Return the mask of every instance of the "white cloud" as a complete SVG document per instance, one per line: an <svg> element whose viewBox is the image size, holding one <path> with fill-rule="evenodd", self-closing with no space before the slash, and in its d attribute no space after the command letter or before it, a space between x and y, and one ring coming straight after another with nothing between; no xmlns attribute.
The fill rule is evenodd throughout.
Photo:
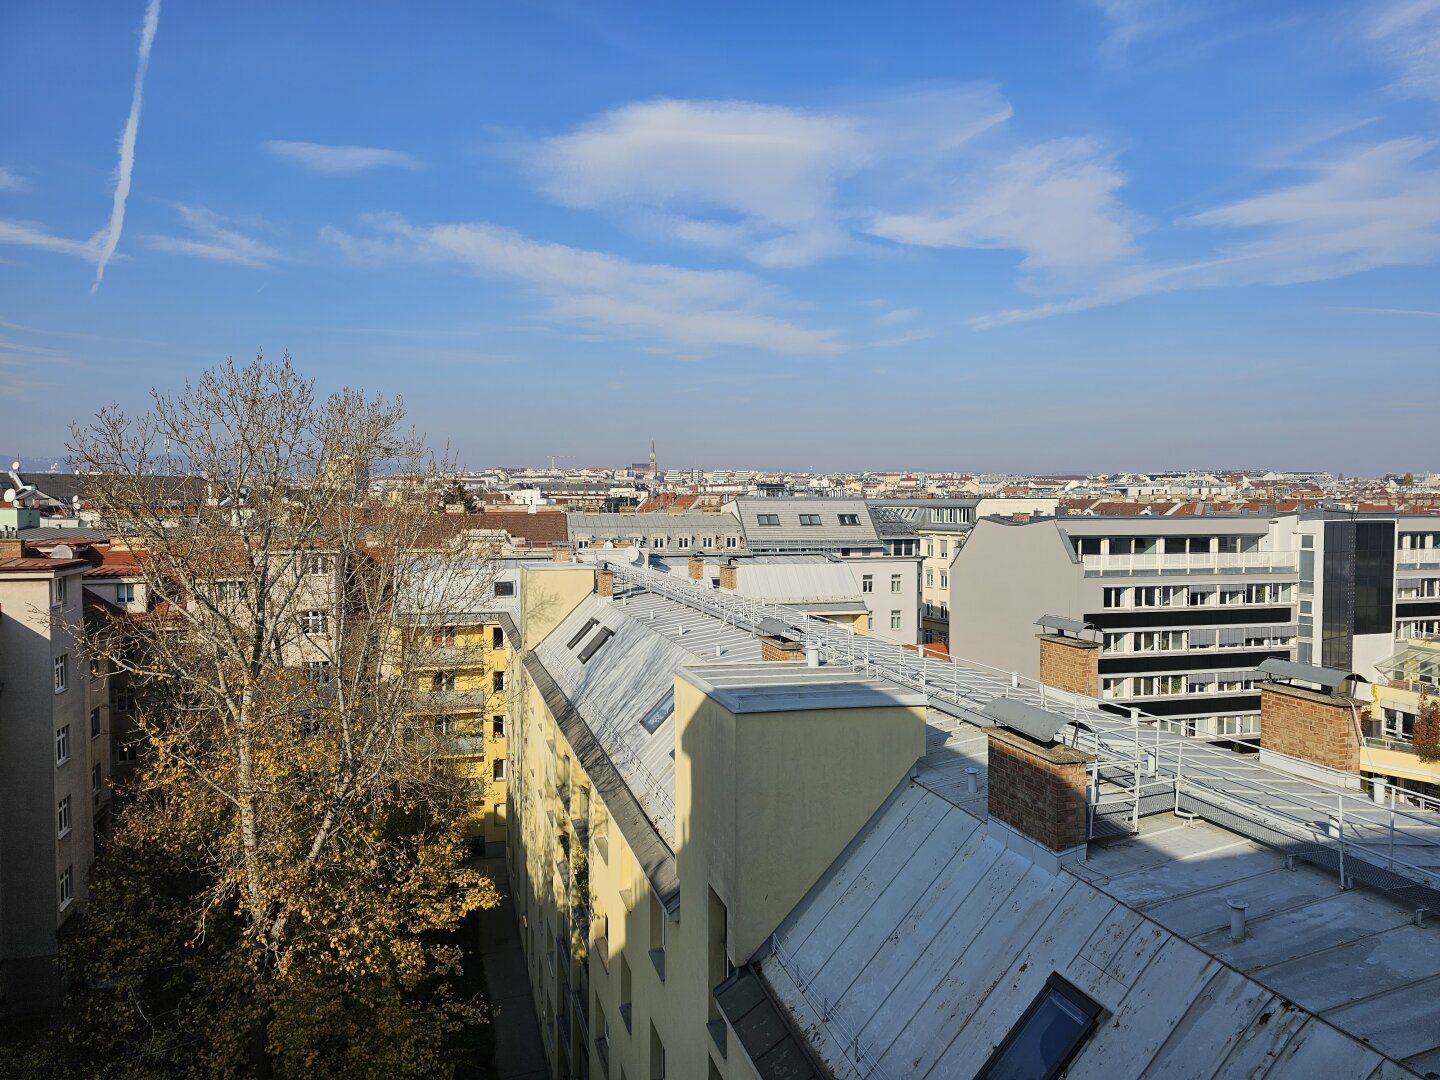
<svg viewBox="0 0 1440 1080"><path fill-rule="evenodd" d="M738 251L761 266L798 267L857 246L851 225L868 193L928 176L938 161L961 151L981 134L1006 122L1011 108L991 86L925 89L827 110L805 109L742 101L659 100L629 104L603 113L568 133L534 146L530 162L547 194L570 206L613 211L634 218L641 227L690 244Z"/></svg>
<svg viewBox="0 0 1440 1080"><path fill-rule="evenodd" d="M1000 162L971 174L956 175L952 192L931 209L916 212L877 214L869 229L876 235L907 245L1013 250L1022 254L1022 266L1029 270L1065 269L1111 263L1128 255L1133 250L1133 226L1117 195L1125 180L1107 153L1091 139L1064 139L1019 149Z"/></svg>
<svg viewBox="0 0 1440 1080"><path fill-rule="evenodd" d="M1285 284L1332 279L1378 268L1429 264L1440 258L1440 163L1435 162L1435 142L1413 137L1358 146L1299 167L1305 178L1186 218L1182 224L1233 234L1216 245L1212 254L1199 260L1171 263L1128 262L1101 276L1087 292L1034 306L984 315L971 322L981 328L1086 310L1146 295L1192 288Z"/></svg>
<svg viewBox="0 0 1440 1080"><path fill-rule="evenodd" d="M331 145L297 141L271 140L264 145L269 152L309 172L324 175L348 175L382 167L396 167L414 171L422 168L421 162L411 154L397 150L359 146Z"/></svg>
<svg viewBox="0 0 1440 1080"><path fill-rule="evenodd" d="M0 191L18 192L26 190L29 185L23 176L9 168L0 165Z"/></svg>
<svg viewBox="0 0 1440 1080"><path fill-rule="evenodd" d="M417 226L396 215L372 215L365 220L370 232L358 236L327 225L321 235L355 261L380 264L401 260L456 261L484 275L515 281L534 289L546 299L550 316L605 336L656 341L672 352L741 347L795 355L836 353L842 347L834 331L806 327L782 317L779 298L757 278L741 272L691 269L633 262L607 254L531 239L516 231L483 222Z"/></svg>
<svg viewBox="0 0 1440 1080"><path fill-rule="evenodd" d="M1408 95L1440 101L1440 0L1388 0L1373 6L1365 27L1365 35L1384 58L1400 72L1394 88Z"/></svg>
<svg viewBox="0 0 1440 1080"><path fill-rule="evenodd" d="M177 204L176 209L183 224L191 231L188 237L150 235L145 237L147 244L155 250L185 255L254 268L265 268L281 257L273 247L237 231L230 220L204 207Z"/></svg>
<svg viewBox="0 0 1440 1080"><path fill-rule="evenodd" d="M96 277L91 291L95 293L103 279L104 272L117 247L123 226L126 203L131 185L139 123L143 99L143 85L158 24L161 0L149 0L142 25L136 73L132 94L132 104L121 136L117 174L110 220L100 243L96 265Z"/></svg>
<svg viewBox="0 0 1440 1080"><path fill-rule="evenodd" d="M0 245L14 245L78 257L90 262L98 260L103 231L86 240L77 240L56 236L37 223L23 221L0 219Z"/></svg>
<svg viewBox="0 0 1440 1080"><path fill-rule="evenodd" d="M913 321L919 315L919 308L896 308L883 313L874 320L877 325L892 326L899 325Z"/></svg>

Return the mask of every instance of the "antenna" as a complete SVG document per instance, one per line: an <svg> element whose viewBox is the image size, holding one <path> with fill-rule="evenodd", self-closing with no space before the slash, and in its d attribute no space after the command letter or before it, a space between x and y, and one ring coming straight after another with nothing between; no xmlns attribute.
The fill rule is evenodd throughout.
<svg viewBox="0 0 1440 1080"><path fill-rule="evenodd" d="M25 483L19 472L20 461L13 461L8 474L13 484L4 491L4 499L16 506L23 506L28 505L27 500L36 493L36 487Z"/></svg>

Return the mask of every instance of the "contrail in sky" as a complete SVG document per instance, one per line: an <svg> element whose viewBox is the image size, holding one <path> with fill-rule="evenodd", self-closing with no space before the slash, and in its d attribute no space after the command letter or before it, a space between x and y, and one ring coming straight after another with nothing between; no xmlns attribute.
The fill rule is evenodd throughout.
<svg viewBox="0 0 1440 1080"><path fill-rule="evenodd" d="M141 35L137 67L130 112L121 138L119 161L111 217L97 253L96 278L91 291L95 292L103 279L104 271L117 246L122 231L126 202L130 189L143 95L143 84L158 23L160 0L148 0Z"/></svg>

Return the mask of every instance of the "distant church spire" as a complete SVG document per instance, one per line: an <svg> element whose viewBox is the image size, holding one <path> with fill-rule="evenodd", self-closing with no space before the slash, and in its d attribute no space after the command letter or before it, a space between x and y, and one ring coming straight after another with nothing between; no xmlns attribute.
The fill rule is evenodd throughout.
<svg viewBox="0 0 1440 1080"><path fill-rule="evenodd" d="M654 477L658 476L657 469L655 443L653 439L650 441L649 460L649 471L651 476Z"/></svg>

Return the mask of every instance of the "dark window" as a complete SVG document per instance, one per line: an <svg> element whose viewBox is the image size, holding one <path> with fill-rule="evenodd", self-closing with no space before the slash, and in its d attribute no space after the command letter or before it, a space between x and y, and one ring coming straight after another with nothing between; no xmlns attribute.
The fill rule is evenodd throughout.
<svg viewBox="0 0 1440 1080"><path fill-rule="evenodd" d="M587 662L609 638L613 636L613 631L606 627L602 627L580 653L579 658L582 664Z"/></svg>
<svg viewBox="0 0 1440 1080"><path fill-rule="evenodd" d="M1081 555L1097 555L1101 554L1101 538L1097 537L1083 537L1078 540L1078 550Z"/></svg>
<svg viewBox="0 0 1440 1080"><path fill-rule="evenodd" d="M821 523L821 516L818 514L799 514L799 521L802 526L819 526Z"/></svg>
<svg viewBox="0 0 1440 1080"><path fill-rule="evenodd" d="M594 618L589 618L582 627L567 643L567 648L574 650L582 639L598 624L598 620Z"/></svg>
<svg viewBox="0 0 1440 1080"><path fill-rule="evenodd" d="M861 523L858 514L839 514L839 524L843 526L857 526Z"/></svg>
<svg viewBox="0 0 1440 1080"><path fill-rule="evenodd" d="M1096 1025L1101 1007L1057 974L1052 974L1043 990L995 1052L979 1074L980 1080L1052 1080L1062 1073Z"/></svg>
<svg viewBox="0 0 1440 1080"><path fill-rule="evenodd" d="M497 596L511 596L515 595L515 586L513 581L496 581L494 584L494 594Z"/></svg>
<svg viewBox="0 0 1440 1080"><path fill-rule="evenodd" d="M1395 537L1392 521L1356 523L1355 610L1355 634L1390 634L1392 630Z"/></svg>
<svg viewBox="0 0 1440 1080"><path fill-rule="evenodd" d="M653 734L664 721L674 711L674 692L672 687L642 720L642 726L649 733Z"/></svg>
<svg viewBox="0 0 1440 1080"><path fill-rule="evenodd" d="M504 632L502 628L497 626L492 628L492 648L500 648L504 646Z"/></svg>
<svg viewBox="0 0 1440 1080"><path fill-rule="evenodd" d="M761 526L779 526L779 516L776 514L757 514L757 524Z"/></svg>
<svg viewBox="0 0 1440 1080"><path fill-rule="evenodd" d="M505 686L505 671L497 671L492 673L492 690L495 692L500 692L504 690Z"/></svg>

